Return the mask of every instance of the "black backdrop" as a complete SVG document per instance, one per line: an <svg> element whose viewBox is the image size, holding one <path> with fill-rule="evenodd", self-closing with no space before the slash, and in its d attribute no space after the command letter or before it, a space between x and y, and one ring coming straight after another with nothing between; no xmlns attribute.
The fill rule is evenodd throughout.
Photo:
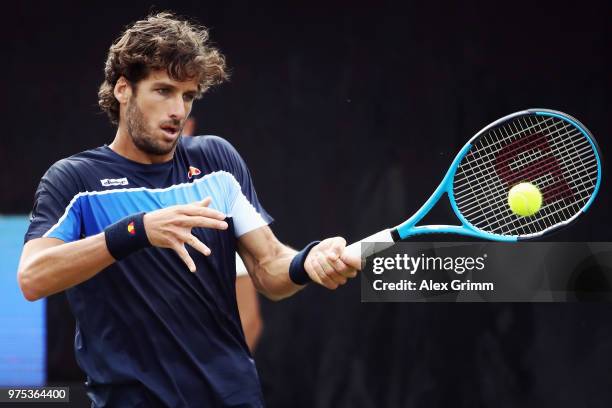
<svg viewBox="0 0 612 408"><path fill-rule="evenodd" d="M323 236L342 235L352 240L403 220L427 198L461 145L485 124L513 111L533 107L554 108L576 116L594 133L605 155L610 146L611 37L609 2L419 2L385 3L332 2L183 2L157 1L154 9L169 9L194 17L211 29L212 38L226 54L233 80L210 92L194 109L200 133L217 134L229 139L245 157L253 174L261 201L276 219L273 228L281 239L296 247ZM612 307L607 304L361 304L357 280L333 293L313 287L282 303L263 302L265 330L256 358L270 407L526 406L608 406L612 400ZM38 179L56 159L111 141L115 132L95 106L106 50L123 26L146 15L152 3L135 1L92 5L55 2L13 4L4 8L3 98L4 130L0 140L0 213L28 213ZM586 218L553 239L571 241L610 241L610 197L606 172L600 196ZM76 374L68 372L62 347L71 347L61 296L49 299L49 378L61 382Z"/></svg>

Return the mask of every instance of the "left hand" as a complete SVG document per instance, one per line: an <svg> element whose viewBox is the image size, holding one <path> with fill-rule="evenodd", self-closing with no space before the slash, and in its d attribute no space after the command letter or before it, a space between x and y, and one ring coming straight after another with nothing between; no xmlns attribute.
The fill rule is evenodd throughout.
<svg viewBox="0 0 612 408"><path fill-rule="evenodd" d="M349 278L354 278L357 274L356 269L346 263L342 259L342 255L346 246L346 241L341 237L336 237L323 240L317 245L311 249L304 263L305 270L313 281L329 289L335 289L339 286L345 284Z"/></svg>

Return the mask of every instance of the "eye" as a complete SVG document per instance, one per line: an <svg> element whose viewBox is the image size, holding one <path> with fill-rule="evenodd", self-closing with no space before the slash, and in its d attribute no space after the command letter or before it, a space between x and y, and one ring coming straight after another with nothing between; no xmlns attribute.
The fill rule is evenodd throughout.
<svg viewBox="0 0 612 408"><path fill-rule="evenodd" d="M183 98L185 99L183 100L187 102L191 102L195 99L195 95L191 94L185 94Z"/></svg>
<svg viewBox="0 0 612 408"><path fill-rule="evenodd" d="M167 88L158 88L157 90L156 88L156 92L161 95L164 96L168 95L169 91L169 89Z"/></svg>

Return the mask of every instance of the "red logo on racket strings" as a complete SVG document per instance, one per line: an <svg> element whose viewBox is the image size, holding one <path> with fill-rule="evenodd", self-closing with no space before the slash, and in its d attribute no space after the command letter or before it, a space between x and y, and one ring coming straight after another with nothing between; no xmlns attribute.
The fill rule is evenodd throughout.
<svg viewBox="0 0 612 408"><path fill-rule="evenodd" d="M135 225L134 226L134 221L131 221L127 226L127 230L129 234L134 235L136 234Z"/></svg>
<svg viewBox="0 0 612 408"><path fill-rule="evenodd" d="M190 179L194 176L200 175L201 174L201 170L195 167L191 166L189 166L188 177Z"/></svg>
<svg viewBox="0 0 612 408"><path fill-rule="evenodd" d="M534 134L521 138L505 146L496 154L495 161L495 168L499 177L510 187L523 181L533 181L538 178L548 174L552 175L552 181L542 188L544 202L549 203L564 198L572 198L574 194L564 177L561 166L553 154L547 138L541 133ZM523 165L516 169L511 169L511 163L515 161L520 154L535 150L539 150L541 154L539 158Z"/></svg>

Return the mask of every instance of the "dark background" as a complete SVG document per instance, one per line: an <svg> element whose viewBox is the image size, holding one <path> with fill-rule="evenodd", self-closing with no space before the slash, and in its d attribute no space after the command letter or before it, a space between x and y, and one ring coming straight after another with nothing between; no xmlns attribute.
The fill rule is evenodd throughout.
<svg viewBox="0 0 612 408"><path fill-rule="evenodd" d="M199 133L223 135L237 147L251 168L261 202L276 219L273 229L281 239L296 248L324 236L341 235L351 241L402 221L422 204L440 180L453 157L468 138L491 121L514 111L535 107L558 109L579 118L596 136L605 157L610 148L612 86L610 4L606 1L556 2L370 2L183 2L157 1L154 10L170 9L195 18L211 29L211 38L225 52L233 80L208 93L194 108ZM315 286L282 303L263 302L264 334L256 357L269 407L420 407L609 406L612 402L612 306L604 304L361 304L357 280L333 293ZM115 131L98 109L96 96L108 47L126 24L141 18L151 10L151 3L139 1L87 4L17 2L3 6L3 131L0 137L0 213L29 213L38 179L53 162L74 153L112 141ZM49 381L79 380L81 375L72 369L70 318L60 295L48 302ZM552 237L560 241L610 241L610 191L606 172L599 198L587 215L572 227ZM446 211L436 211L433 216L446 217Z"/></svg>

